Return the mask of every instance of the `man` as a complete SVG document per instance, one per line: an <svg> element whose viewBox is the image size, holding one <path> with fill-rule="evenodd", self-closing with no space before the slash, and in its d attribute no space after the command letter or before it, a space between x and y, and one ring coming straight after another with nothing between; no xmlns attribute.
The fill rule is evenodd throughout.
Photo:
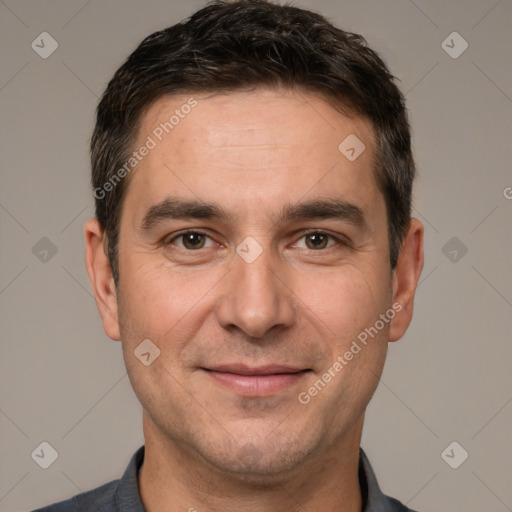
<svg viewBox="0 0 512 512"><path fill-rule="evenodd" d="M338 512L405 511L410 509L381 493L369 462L360 446L365 410L379 382L389 342L400 339L411 321L414 293L423 264L423 226L410 216L414 168L405 103L385 65L360 36L338 30L320 16L298 8L245 0L210 4L185 22L148 36L114 75L100 103L91 148L96 217L85 225L88 271L107 336L121 341L129 379L142 406L145 446L136 453L122 479L43 510L50 511L308 511Z"/></svg>

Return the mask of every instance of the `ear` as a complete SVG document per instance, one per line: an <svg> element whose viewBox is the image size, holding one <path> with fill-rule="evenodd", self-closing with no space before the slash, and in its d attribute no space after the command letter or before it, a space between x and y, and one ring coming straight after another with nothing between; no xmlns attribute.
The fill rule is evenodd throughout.
<svg viewBox="0 0 512 512"><path fill-rule="evenodd" d="M103 322L104 330L106 335L113 340L120 341L120 334L118 314L117 294L110 263L104 247L104 240L105 234L96 219L91 219L85 223L84 229L86 252L86 264L87 270L94 292L96 303Z"/></svg>
<svg viewBox="0 0 512 512"><path fill-rule="evenodd" d="M393 277L393 304L397 304L396 311L398 312L391 322L389 337L389 341L397 341L404 335L412 319L413 311L414 296L420 275L423 268L424 259L423 248L423 239L424 229L422 223L416 219L411 219L408 231L401 246L397 263ZM400 304L401 310L397 309Z"/></svg>

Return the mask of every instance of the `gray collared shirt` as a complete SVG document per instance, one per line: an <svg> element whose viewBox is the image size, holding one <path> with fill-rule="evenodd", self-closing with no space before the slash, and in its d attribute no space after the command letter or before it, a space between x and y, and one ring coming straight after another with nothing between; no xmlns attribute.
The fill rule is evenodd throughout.
<svg viewBox="0 0 512 512"><path fill-rule="evenodd" d="M124 474L120 480L116 480L90 491L77 495L71 499L38 509L33 512L145 512L139 493L137 475L144 458L144 445L133 456ZM363 512L414 512L395 499L384 495L380 489L372 468L364 451L360 448L359 471L359 478L363 500Z"/></svg>

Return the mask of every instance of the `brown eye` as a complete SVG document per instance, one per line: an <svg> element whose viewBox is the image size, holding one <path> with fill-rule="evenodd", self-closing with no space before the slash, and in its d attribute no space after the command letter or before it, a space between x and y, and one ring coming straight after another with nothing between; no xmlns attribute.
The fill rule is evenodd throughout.
<svg viewBox="0 0 512 512"><path fill-rule="evenodd" d="M305 236L306 246L310 249L323 249L327 247L329 236L325 234L319 233L312 233Z"/></svg>
<svg viewBox="0 0 512 512"><path fill-rule="evenodd" d="M204 235L197 233L187 233L182 236L183 244L185 248L190 249L199 249L205 246L205 240Z"/></svg>
<svg viewBox="0 0 512 512"><path fill-rule="evenodd" d="M205 248L207 236L201 233L197 232L187 232L179 235L170 241L170 243L173 243L179 247L190 250L195 250Z"/></svg>

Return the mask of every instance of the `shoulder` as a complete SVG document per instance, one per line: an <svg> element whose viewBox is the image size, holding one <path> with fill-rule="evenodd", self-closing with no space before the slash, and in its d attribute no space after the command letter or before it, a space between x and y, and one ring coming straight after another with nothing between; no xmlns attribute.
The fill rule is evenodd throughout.
<svg viewBox="0 0 512 512"><path fill-rule="evenodd" d="M110 482L90 491L79 494L68 500L53 504L33 511L34 512L137 512L145 512L140 498L137 477L138 472L144 460L144 446L141 446L133 455L121 479Z"/></svg>
<svg viewBox="0 0 512 512"><path fill-rule="evenodd" d="M114 496L119 480L115 480L90 491L79 494L67 500L63 501L38 509L32 512L96 512L99 510L106 512L115 511Z"/></svg>
<svg viewBox="0 0 512 512"><path fill-rule="evenodd" d="M68 500L53 504L33 511L34 512L145 512L140 498L137 480L137 474L144 460L144 446L141 446L133 455L121 479L110 482L90 491L79 494Z"/></svg>

